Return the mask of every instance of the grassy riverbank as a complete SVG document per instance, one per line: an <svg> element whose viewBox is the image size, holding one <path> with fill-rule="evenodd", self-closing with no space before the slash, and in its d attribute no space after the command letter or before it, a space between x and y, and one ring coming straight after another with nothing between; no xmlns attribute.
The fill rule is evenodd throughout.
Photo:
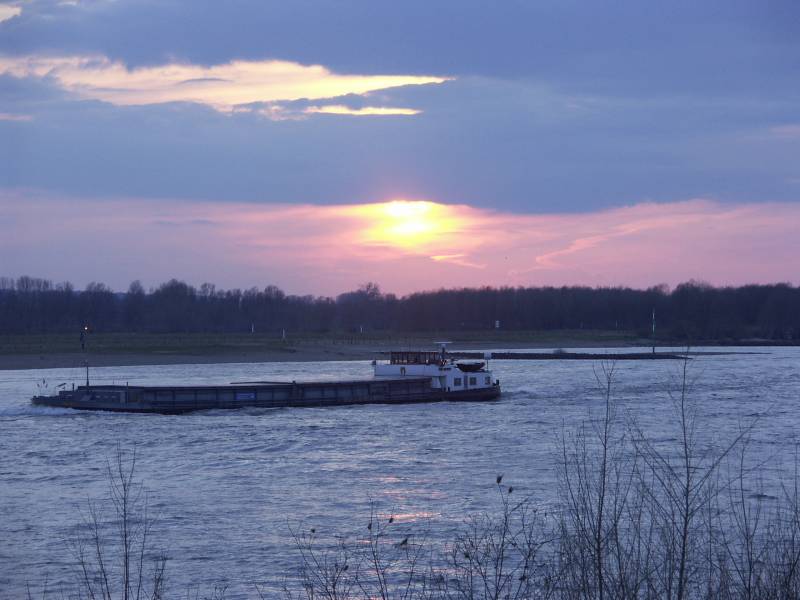
<svg viewBox="0 0 800 600"><path fill-rule="evenodd" d="M86 355L81 349L79 335L68 334L1 336L0 341L0 369L31 369L81 366L87 358L92 366L114 366L160 364L348 360L369 360L388 350L402 348L417 349L432 348L434 340L448 340L452 342L451 350L486 349L628 347L647 347L653 342L630 331L559 330L555 331L491 331L419 333L351 333L289 334L285 340L275 334L145 333L98 333L88 335ZM698 343L692 345L776 345L768 341L736 341L718 340ZM659 346L682 346L686 341L658 340Z"/></svg>
<svg viewBox="0 0 800 600"><path fill-rule="evenodd" d="M434 340L451 340L454 349L509 348L555 348L621 346L634 346L648 343L632 333L613 331L570 331L508 332L498 331L418 333L316 334L287 335L285 340L273 334L175 334L100 333L88 335L86 356L82 352L78 335L53 334L47 335L3 336L0 340L0 369L24 369L81 366L86 358L95 366L196 363L286 361L352 360L374 358L379 352L397 348L431 348Z"/></svg>

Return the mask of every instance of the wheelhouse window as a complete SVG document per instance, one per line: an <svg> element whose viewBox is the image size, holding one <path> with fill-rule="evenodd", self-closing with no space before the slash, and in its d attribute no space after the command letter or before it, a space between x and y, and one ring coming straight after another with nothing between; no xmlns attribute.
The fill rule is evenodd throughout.
<svg viewBox="0 0 800 600"><path fill-rule="evenodd" d="M454 386L459 387L462 385L462 379L460 378L454 378Z"/></svg>
<svg viewBox="0 0 800 600"><path fill-rule="evenodd" d="M431 364L444 364L443 355L438 352L423 351L413 352L395 352L390 353L390 364L398 364L402 365L415 364L413 365L420 364L426 365Z"/></svg>
<svg viewBox="0 0 800 600"><path fill-rule="evenodd" d="M470 377L469 380L469 384L475 386L473 385L477 385L477 378L475 377Z"/></svg>

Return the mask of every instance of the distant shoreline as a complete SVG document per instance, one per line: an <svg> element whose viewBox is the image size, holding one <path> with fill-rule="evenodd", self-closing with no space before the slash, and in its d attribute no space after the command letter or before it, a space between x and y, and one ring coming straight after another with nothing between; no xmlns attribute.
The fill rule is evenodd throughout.
<svg viewBox="0 0 800 600"><path fill-rule="evenodd" d="M193 364L241 363L280 362L305 362L347 360L367 360L377 357L377 352L332 353L321 351L288 350L283 352L270 350L262 352L252 352L240 353L234 352L206 353L133 353L91 354L87 357L89 364L94 367ZM22 370L83 367L85 358L81 353L53 353L42 354L0 355L0 370Z"/></svg>
<svg viewBox="0 0 800 600"><path fill-rule="evenodd" d="M612 347L650 349L650 341L632 336L614 336L607 333L567 332L561 337L555 332L532 334L527 337L509 332L492 340L485 332L474 336L437 334L406 337L389 336L363 340L353 337L310 337L294 342L265 337L241 335L198 336L192 335L173 335L99 334L91 340L88 354L84 355L72 336L23 336L6 339L0 349L0 370L26 370L83 367L85 359L93 367L195 364L372 360L393 349L431 348L435 339L453 339L451 351L502 349L546 349L559 350ZM701 342L697 346L784 346L796 344L757 340L735 342ZM658 341L656 347L681 347L681 342Z"/></svg>

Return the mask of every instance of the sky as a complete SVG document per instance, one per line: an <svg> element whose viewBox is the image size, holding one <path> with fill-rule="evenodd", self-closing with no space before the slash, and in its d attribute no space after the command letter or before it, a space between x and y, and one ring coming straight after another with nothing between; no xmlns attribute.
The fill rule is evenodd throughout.
<svg viewBox="0 0 800 600"><path fill-rule="evenodd" d="M792 1L618 2L530 1L356 1L0 0L0 276L31 275L83 285L97 280L123 291L134 278L150 287L172 278L243 288L277 285L290 293L336 295L371 280L397 294L442 287L568 285L647 287L696 279L722 285L800 280L800 4Z"/></svg>

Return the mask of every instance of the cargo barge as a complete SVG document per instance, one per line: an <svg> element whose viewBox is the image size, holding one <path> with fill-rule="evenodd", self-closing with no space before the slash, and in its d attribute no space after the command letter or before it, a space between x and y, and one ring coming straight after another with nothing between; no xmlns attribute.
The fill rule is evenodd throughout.
<svg viewBox="0 0 800 600"><path fill-rule="evenodd" d="M448 401L479 401L494 400L500 396L500 382L494 379L484 362L458 362L448 356L444 348L438 352L392 352L388 363L373 361L374 375L373 379L336 381L296 382L245 382L220 385L153 386L135 385L88 385L82 385L69 390L61 390L55 395L39 395L32 398L33 405L84 410L144 413L178 414L201 410L246 408L318 407L376 403L391 404Z"/></svg>

